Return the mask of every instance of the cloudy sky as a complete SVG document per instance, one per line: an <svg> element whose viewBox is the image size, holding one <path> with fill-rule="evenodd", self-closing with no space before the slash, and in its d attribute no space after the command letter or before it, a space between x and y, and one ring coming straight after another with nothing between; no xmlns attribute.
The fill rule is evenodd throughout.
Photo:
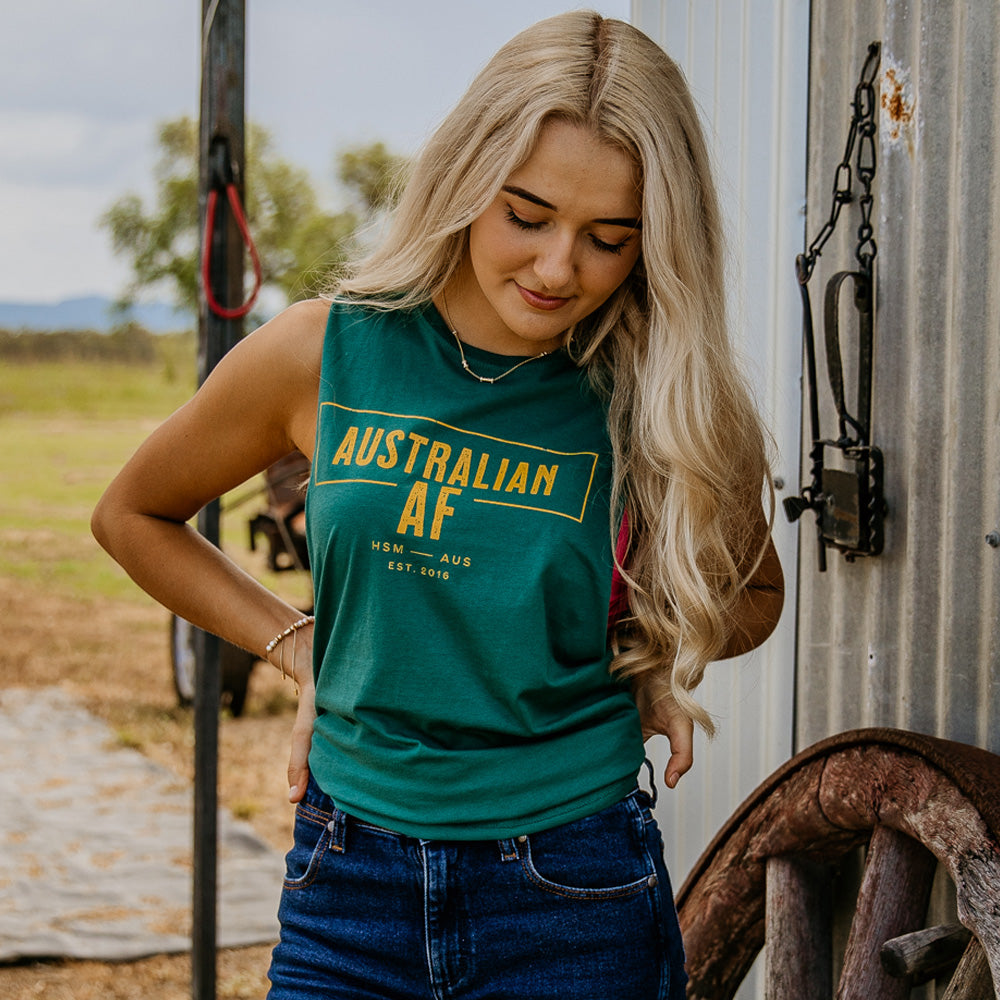
<svg viewBox="0 0 1000 1000"><path fill-rule="evenodd" d="M121 195L132 190L148 197L157 122L184 114L197 116L199 88L200 0L0 0L0 301L56 301L81 294L117 295L127 280L126 264L111 255L107 234L97 226L98 217ZM271 129L282 155L309 170L318 186L332 190L333 158L340 147L380 138L399 152L412 152L493 52L514 33L542 18L574 7L592 7L607 15L628 19L629 0L577 3L565 0L247 0L247 116Z"/></svg>

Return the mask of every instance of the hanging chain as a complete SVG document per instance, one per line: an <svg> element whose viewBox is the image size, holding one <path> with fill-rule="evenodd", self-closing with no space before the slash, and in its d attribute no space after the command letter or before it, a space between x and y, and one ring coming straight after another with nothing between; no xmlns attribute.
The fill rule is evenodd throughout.
<svg viewBox="0 0 1000 1000"><path fill-rule="evenodd" d="M811 276L823 247L834 232L842 207L853 200L853 173L851 162L857 145L856 173L863 190L858 203L861 211L856 256L865 274L871 274L873 260L877 251L871 219L873 204L872 186L876 171L875 137L877 132L875 80L880 60L880 43L874 42L869 45L866 60L862 69L852 105L853 112L843 158L836 170L830 216L805 253L796 260L799 282L805 284Z"/></svg>
<svg viewBox="0 0 1000 1000"><path fill-rule="evenodd" d="M825 571L827 546L840 550L849 562L861 555L879 555L884 545L883 521L886 513L882 451L870 443L874 302L873 264L877 251L871 217L874 203L872 190L876 172L876 80L880 59L880 43L870 43L851 106L852 112L843 158L836 169L830 215L817 236L795 262L803 309L804 366L812 446L810 450L811 480L796 497L786 497L783 502L788 519L795 521L808 509L816 515L819 547L817 565L820 572ZM842 207L852 201L855 176L862 190L858 199L861 217L855 252L859 270L836 272L827 283L824 298L824 345L829 384L839 423L839 436L832 440L821 434L816 347L809 282L823 248L834 232ZM847 409L840 331L840 291L846 281L853 283L857 326L856 404L853 416ZM838 460L828 466L825 457L830 448L839 453Z"/></svg>

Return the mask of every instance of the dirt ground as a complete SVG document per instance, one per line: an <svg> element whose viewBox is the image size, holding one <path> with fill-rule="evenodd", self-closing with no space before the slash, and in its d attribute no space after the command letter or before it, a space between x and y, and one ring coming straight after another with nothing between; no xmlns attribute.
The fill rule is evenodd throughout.
<svg viewBox="0 0 1000 1000"><path fill-rule="evenodd" d="M0 686L27 688L55 685L81 700L88 709L108 723L121 744L135 748L184 777L193 778L193 722L191 710L178 708L170 676L167 613L154 605L131 602L89 602L51 595L22 581L0 578L0 620L4 623L0 657ZM246 712L238 719L223 717L220 723L219 795L221 804L252 825L262 837L283 852L290 844L293 812L287 801L285 767L287 740L294 716L293 691L269 665L259 663L252 674ZM183 1000L191 996L189 955L156 957L134 963L48 962L0 967L0 995L6 1000L133 1000ZM268 945L219 952L217 996L222 1000L264 997L267 987Z"/></svg>

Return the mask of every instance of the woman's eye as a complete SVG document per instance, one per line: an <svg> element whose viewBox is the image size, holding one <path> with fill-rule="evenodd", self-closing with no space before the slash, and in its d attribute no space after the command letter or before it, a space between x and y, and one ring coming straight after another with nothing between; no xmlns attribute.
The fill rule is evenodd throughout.
<svg viewBox="0 0 1000 1000"><path fill-rule="evenodd" d="M512 208L508 206L506 213L506 219L515 226L523 230L535 230L541 227L543 223L539 222L532 222L522 218L516 214Z"/></svg>
<svg viewBox="0 0 1000 1000"><path fill-rule="evenodd" d="M595 248L603 252L611 253L617 255L621 255L629 242L629 237L618 243L608 243L591 234L590 238Z"/></svg>
<svg viewBox="0 0 1000 1000"><path fill-rule="evenodd" d="M617 243L608 243L592 233L588 237L596 250L605 253L609 253L620 256L631 240L630 236ZM508 221L519 229L526 231L539 231L546 223L542 221L530 221L518 215L509 204L506 209L505 216Z"/></svg>

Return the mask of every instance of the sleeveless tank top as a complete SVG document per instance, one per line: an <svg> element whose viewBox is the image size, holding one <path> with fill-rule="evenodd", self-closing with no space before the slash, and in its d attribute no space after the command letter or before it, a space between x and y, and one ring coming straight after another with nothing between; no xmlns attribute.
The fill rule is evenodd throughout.
<svg viewBox="0 0 1000 1000"><path fill-rule="evenodd" d="M638 714L627 686L610 677L607 624L613 565L610 524L611 459L604 406L564 351L531 361L493 384L481 383L462 370L457 344L435 308L381 311L334 302L325 335L315 453L307 499L307 528L317 616L314 641L317 716L310 758L311 773L339 808L359 818L417 838L466 840L511 837L573 821L611 805L632 790L644 753ZM518 361L465 346L465 354L476 373L496 377Z"/></svg>

